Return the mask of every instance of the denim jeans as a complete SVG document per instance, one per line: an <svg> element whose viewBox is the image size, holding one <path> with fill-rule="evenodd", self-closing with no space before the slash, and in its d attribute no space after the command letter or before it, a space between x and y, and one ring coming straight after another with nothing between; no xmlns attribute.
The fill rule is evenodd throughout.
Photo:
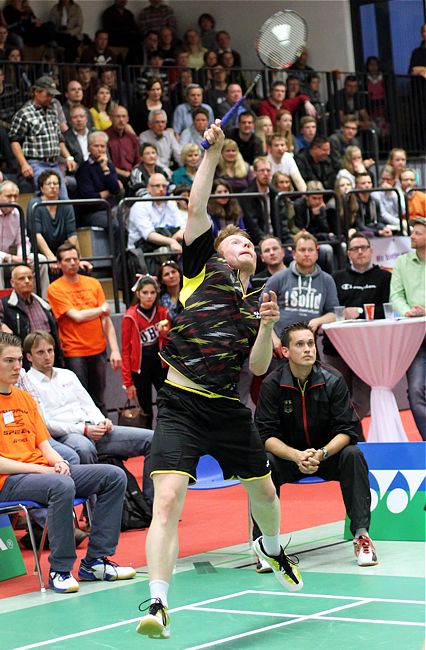
<svg viewBox="0 0 426 650"><path fill-rule="evenodd" d="M425 337L413 361L407 371L408 393L408 397L412 413L419 432L423 440L426 440L426 337Z"/></svg>
<svg viewBox="0 0 426 650"><path fill-rule="evenodd" d="M67 460L70 465L80 464L80 459L78 454L70 447L63 444L54 438L50 438L49 441L51 445L60 456L65 460ZM47 515L47 509L35 509L30 511L30 516L32 520L42 527L44 527Z"/></svg>
<svg viewBox="0 0 426 650"><path fill-rule="evenodd" d="M47 505L50 554L48 558L52 571L67 572L72 570L76 557L74 534L73 511L73 501L75 497L87 498L91 495L96 495L96 506L93 514L91 534L87 550L86 559L92 561L99 557L113 555L119 538L124 494L126 489L126 476L120 468L108 465L70 465L71 476L55 474L14 474L7 478L0 492L0 501L33 500Z"/></svg>
<svg viewBox="0 0 426 650"><path fill-rule="evenodd" d="M55 437L62 445L73 449L78 455L82 464L92 464L98 462L98 456L113 456L122 459L144 456L144 464L142 488L145 498L149 503L153 503L153 483L150 476L151 468L150 454L153 431L149 429L114 425L112 431L106 434L96 443L80 433L73 433Z"/></svg>
<svg viewBox="0 0 426 650"><path fill-rule="evenodd" d="M96 405L106 417L107 413L104 399L106 380L106 365L107 361L105 352L102 353L95 355L68 357L65 358L65 364L66 368L73 371L92 398Z"/></svg>
<svg viewBox="0 0 426 650"><path fill-rule="evenodd" d="M61 183L59 195L59 199L64 200L69 199L64 176L62 170L57 162L46 162L42 160L34 159L28 159L28 162L31 166L33 170L33 179L35 186L36 192L38 192L38 178L42 172L46 171L50 171L55 172L59 175L61 179Z"/></svg>

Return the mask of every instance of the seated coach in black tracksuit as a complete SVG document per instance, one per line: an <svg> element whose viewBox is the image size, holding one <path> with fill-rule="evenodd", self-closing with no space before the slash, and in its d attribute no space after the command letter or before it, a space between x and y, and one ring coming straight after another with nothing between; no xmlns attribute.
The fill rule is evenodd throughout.
<svg viewBox="0 0 426 650"><path fill-rule="evenodd" d="M358 565L365 566L378 563L373 543L368 535L371 499L367 463L357 444L360 423L351 403L348 388L340 372L317 363L314 335L307 323L296 323L284 329L281 340L284 359L281 365L267 376L262 385L257 406L255 421L271 464L273 482L279 495L281 485L311 475L325 479L339 481L354 540L354 549ZM258 529L254 524L254 539L257 539ZM263 571L259 561L257 571Z"/></svg>

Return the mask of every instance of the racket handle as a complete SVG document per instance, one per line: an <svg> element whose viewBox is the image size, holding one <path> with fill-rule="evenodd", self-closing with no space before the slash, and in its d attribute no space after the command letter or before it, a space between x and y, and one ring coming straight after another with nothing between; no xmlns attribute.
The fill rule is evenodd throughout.
<svg viewBox="0 0 426 650"><path fill-rule="evenodd" d="M246 97L243 96L228 110L221 120L221 128L223 129L229 122L236 113ZM201 142L201 146L206 150L210 148L210 143L205 139Z"/></svg>

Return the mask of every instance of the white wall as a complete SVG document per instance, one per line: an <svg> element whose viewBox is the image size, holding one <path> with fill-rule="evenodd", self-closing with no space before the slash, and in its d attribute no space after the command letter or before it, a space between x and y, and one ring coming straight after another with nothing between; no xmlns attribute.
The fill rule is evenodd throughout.
<svg viewBox="0 0 426 650"><path fill-rule="evenodd" d="M196 26L198 16L205 11L216 17L217 29L226 29L231 33L233 48L241 53L244 67L259 67L254 47L257 30L268 17L283 7L296 10L304 17L308 26L309 63L317 70L329 70L337 68L344 70L354 70L354 64L349 0L297 0L286 2L271 0L169 0L169 4L173 7L178 18L179 33L183 34L186 28ZM98 17L105 8L112 4L112 0L79 0L85 19L84 31L92 37L99 24ZM51 6L55 4L54 0L31 0L31 5L38 18L46 19ZM140 0L129 0L127 7L137 15L147 3Z"/></svg>

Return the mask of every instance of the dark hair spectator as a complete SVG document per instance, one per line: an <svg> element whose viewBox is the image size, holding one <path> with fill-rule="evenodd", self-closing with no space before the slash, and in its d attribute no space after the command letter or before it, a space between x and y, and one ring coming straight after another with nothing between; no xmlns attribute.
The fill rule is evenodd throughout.
<svg viewBox="0 0 426 650"><path fill-rule="evenodd" d="M232 191L231 185L224 179L220 178L216 178L213 183L211 194L221 194L224 198L210 198L207 207L207 211L212 221L214 237L217 237L219 231L223 229L229 225L233 225L245 230L241 208L237 199L227 197Z"/></svg>

